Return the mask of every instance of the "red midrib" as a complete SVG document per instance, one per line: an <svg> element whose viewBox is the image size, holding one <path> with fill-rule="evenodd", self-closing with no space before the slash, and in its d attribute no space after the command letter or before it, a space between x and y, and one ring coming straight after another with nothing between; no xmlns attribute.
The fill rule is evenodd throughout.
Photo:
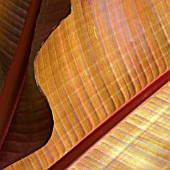
<svg viewBox="0 0 170 170"><path fill-rule="evenodd" d="M75 146L50 168L50 170L65 169L79 157L90 147L102 137L110 130L114 127L119 123L127 116L137 107L154 93L166 83L170 80L170 69L166 71L152 82L149 84L126 103L113 113L103 122L97 127L89 134L79 143Z"/></svg>
<svg viewBox="0 0 170 170"><path fill-rule="evenodd" d="M18 102L22 89L26 75L26 73L29 57L31 50L31 46L34 34L34 31L36 23L36 19L37 19L41 3L41 0L32 0L29 8L26 20L24 26L22 34L11 65L8 71L0 96L0 150L2 146L9 127L17 106Z"/></svg>

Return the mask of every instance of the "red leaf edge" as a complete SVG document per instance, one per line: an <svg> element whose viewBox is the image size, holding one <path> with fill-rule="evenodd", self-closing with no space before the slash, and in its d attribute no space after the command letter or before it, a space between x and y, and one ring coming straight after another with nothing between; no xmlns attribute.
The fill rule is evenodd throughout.
<svg viewBox="0 0 170 170"><path fill-rule="evenodd" d="M114 112L103 122L98 126L89 134L79 143L75 146L64 156L51 167L50 170L61 169L65 169L79 157L90 147L102 137L110 130L117 125L127 116L137 107L154 93L170 80L170 69L166 71L149 84L139 92L127 102Z"/></svg>
<svg viewBox="0 0 170 170"><path fill-rule="evenodd" d="M40 9L41 1L43 0L32 0L29 8L25 23L24 25L22 34L17 48L11 65L8 71L2 90L0 96L0 149L1 149L9 127L16 109L18 102L22 89L26 75L26 73L29 57L31 50L31 46L34 34L34 30L36 25L36 20L38 16Z"/></svg>

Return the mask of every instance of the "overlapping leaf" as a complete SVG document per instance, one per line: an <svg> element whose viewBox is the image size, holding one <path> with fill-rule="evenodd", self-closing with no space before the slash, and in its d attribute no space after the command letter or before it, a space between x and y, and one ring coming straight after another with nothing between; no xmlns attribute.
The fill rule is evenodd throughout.
<svg viewBox="0 0 170 170"><path fill-rule="evenodd" d="M51 112L46 100L42 95L39 90L36 84L33 71L33 62L36 54L42 43L46 38L54 27L58 25L62 19L68 15L70 11L70 1L68 0L64 1L58 0L51 1L45 0L42 3L40 13L38 18L32 46L29 64L27 71L27 75L24 87L15 113L0 153L0 169L18 160L34 151L39 148L46 143L50 136L52 131L53 123ZM23 7L26 3L26 1L12 1L3 1L1 5L6 6L6 4L14 4L8 11L10 15L15 10L17 14L20 12L19 7ZM15 31L15 27L12 27L12 25L7 24L7 30L11 31ZM17 37L17 32L13 32L13 34L8 37L10 42L13 39L12 35ZM7 62L2 58L3 63L2 64L7 71L9 66L7 67L5 66ZM16 21L18 20L18 25L20 25L23 21L16 17ZM15 18L10 17L10 21L15 23ZM11 59L15 51L14 48L11 54ZM10 53L9 49L5 50ZM26 16L26 12L25 10L24 16ZM4 18L4 22L6 22L6 18ZM23 32L21 28L20 33ZM51 16L49 20L49 15ZM2 34L3 36L7 34Z"/></svg>
<svg viewBox="0 0 170 170"><path fill-rule="evenodd" d="M85 154L72 165L67 169L85 169L83 170L93 169L97 170L104 169L128 170L133 169L169 169L170 165L170 158L169 154L170 150L170 90L170 81L160 89L153 95L143 103L124 120L116 127L114 128L102 139Z"/></svg>
<svg viewBox="0 0 170 170"><path fill-rule="evenodd" d="M6 76L8 70L16 50L19 40L21 36L23 27L25 22L25 20L29 6L30 2L30 0L26 0L24 1L20 0L16 1L17 0L10 0L4 1L6 0L0 0L0 89L1 89Z"/></svg>
<svg viewBox="0 0 170 170"><path fill-rule="evenodd" d="M169 11L170 5L168 0L160 1L135 1L89 0L72 0L72 13L57 29L53 31L39 52L35 64L36 78L41 88L48 100L53 113L54 123L54 129L51 138L48 143L41 149L8 168L21 169L25 164L33 169L46 169L50 167L68 152L96 127L112 113L163 72L170 67L170 53L169 42L170 18Z"/></svg>

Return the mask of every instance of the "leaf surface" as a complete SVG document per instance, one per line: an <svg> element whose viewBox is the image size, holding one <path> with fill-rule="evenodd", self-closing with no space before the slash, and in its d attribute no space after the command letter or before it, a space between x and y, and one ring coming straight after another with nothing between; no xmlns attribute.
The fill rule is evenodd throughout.
<svg viewBox="0 0 170 170"><path fill-rule="evenodd" d="M68 169L82 169L86 170L90 169L115 169L119 170L142 169L168 169L170 166L170 158L169 154L170 150L170 93L170 81L160 89L131 113L130 115L117 126L111 129L112 130L108 133L98 142L92 147L82 156L71 165Z"/></svg>
<svg viewBox="0 0 170 170"><path fill-rule="evenodd" d="M50 137L52 130L53 126L53 122L50 108L46 100L39 90L36 84L33 71L33 62L38 49L54 27L56 27L60 22L63 19L69 14L70 10L70 0L63 1L57 0L52 1L44 0L41 5L39 16L36 23L36 27L34 37L32 44L31 53L29 57L29 63L28 68L26 72L26 78L22 92L16 109L7 134L0 153L0 168L3 168L8 165L22 158L41 147L47 142ZM19 6L21 2L19 1L13 1L17 4L11 9L10 13L14 8L14 7ZM49 15L52 11L53 15L48 20ZM9 30L13 30L12 26Z"/></svg>
<svg viewBox="0 0 170 170"><path fill-rule="evenodd" d="M52 110L54 122L54 129L51 137L48 143L41 149L12 165L9 169L22 169L22 163L33 169L49 168L80 142L110 115L156 78L170 67L170 50L169 45L170 31L169 1L128 1L96 0L92 1L88 0L72 0L72 12L70 16L59 25L51 34L40 50L35 61L35 70L37 82L46 96Z"/></svg>
<svg viewBox="0 0 170 170"><path fill-rule="evenodd" d="M1 89L4 81L8 70L16 50L20 38L22 33L22 31L25 21L27 14L28 9L30 4L30 0L24 0L26 1L18 0L19 1L14 0L10 0L4 1L6 0L0 0L0 91Z"/></svg>

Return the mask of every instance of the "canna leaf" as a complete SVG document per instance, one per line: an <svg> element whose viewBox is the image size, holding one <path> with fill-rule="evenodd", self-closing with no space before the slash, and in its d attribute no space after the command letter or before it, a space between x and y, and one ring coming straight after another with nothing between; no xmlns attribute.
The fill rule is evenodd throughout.
<svg viewBox="0 0 170 170"><path fill-rule="evenodd" d="M33 41L32 43L31 54L27 53L29 59L28 70L25 69L25 81L22 93L19 100L16 104L16 109L13 116L7 133L0 151L0 169L22 158L43 146L48 140L50 138L53 126L53 122L50 109L45 98L41 94L36 84L33 72L33 64L34 58L36 54L42 43L53 29L69 14L70 10L70 0L60 1L61 0L55 1L57 0L52 1L44 0L41 5L40 12L36 23L36 27ZM21 4L26 2L22 1L15 1L11 0L6 2L10 4L15 2L15 6L10 7L9 14L17 7L16 11L19 12L18 9ZM51 12L54 12L51 16L50 20L47 20ZM39 1L31 1L31 2L36 3ZM12 26L9 30L13 30ZM6 115L2 115L5 117L9 117ZM22 79L21 75L18 77ZM1 99L3 98L1 93ZM17 84L20 85L20 83ZM2 122L2 116L1 119Z"/></svg>
<svg viewBox="0 0 170 170"><path fill-rule="evenodd" d="M10 0L4 1L6 0L0 0L0 47L0 91L2 87L8 70L16 50L20 38L22 33L23 28L29 7L30 3L30 0L24 0L26 1L18 0L19 1L14 0Z"/></svg>
<svg viewBox="0 0 170 170"><path fill-rule="evenodd" d="M72 0L72 11L70 16L66 19L53 31L40 50L35 61L35 73L37 81L48 101L52 110L54 122L54 127L52 135L47 144L41 149L12 165L8 169L22 169L25 164L32 169L47 169L62 158L68 153L99 125L104 121L116 110L129 100L170 67L170 50L169 45L170 31L169 1L146 1L144 0L140 1L132 0L134 1L90 0Z"/></svg>
<svg viewBox="0 0 170 170"><path fill-rule="evenodd" d="M117 126L108 133L82 156L71 165L68 169L81 169L88 170L89 168L98 170L101 169L115 169L119 170L142 169L169 169L170 165L170 159L169 155L170 147L170 90L170 81L160 89L131 113L130 115Z"/></svg>

